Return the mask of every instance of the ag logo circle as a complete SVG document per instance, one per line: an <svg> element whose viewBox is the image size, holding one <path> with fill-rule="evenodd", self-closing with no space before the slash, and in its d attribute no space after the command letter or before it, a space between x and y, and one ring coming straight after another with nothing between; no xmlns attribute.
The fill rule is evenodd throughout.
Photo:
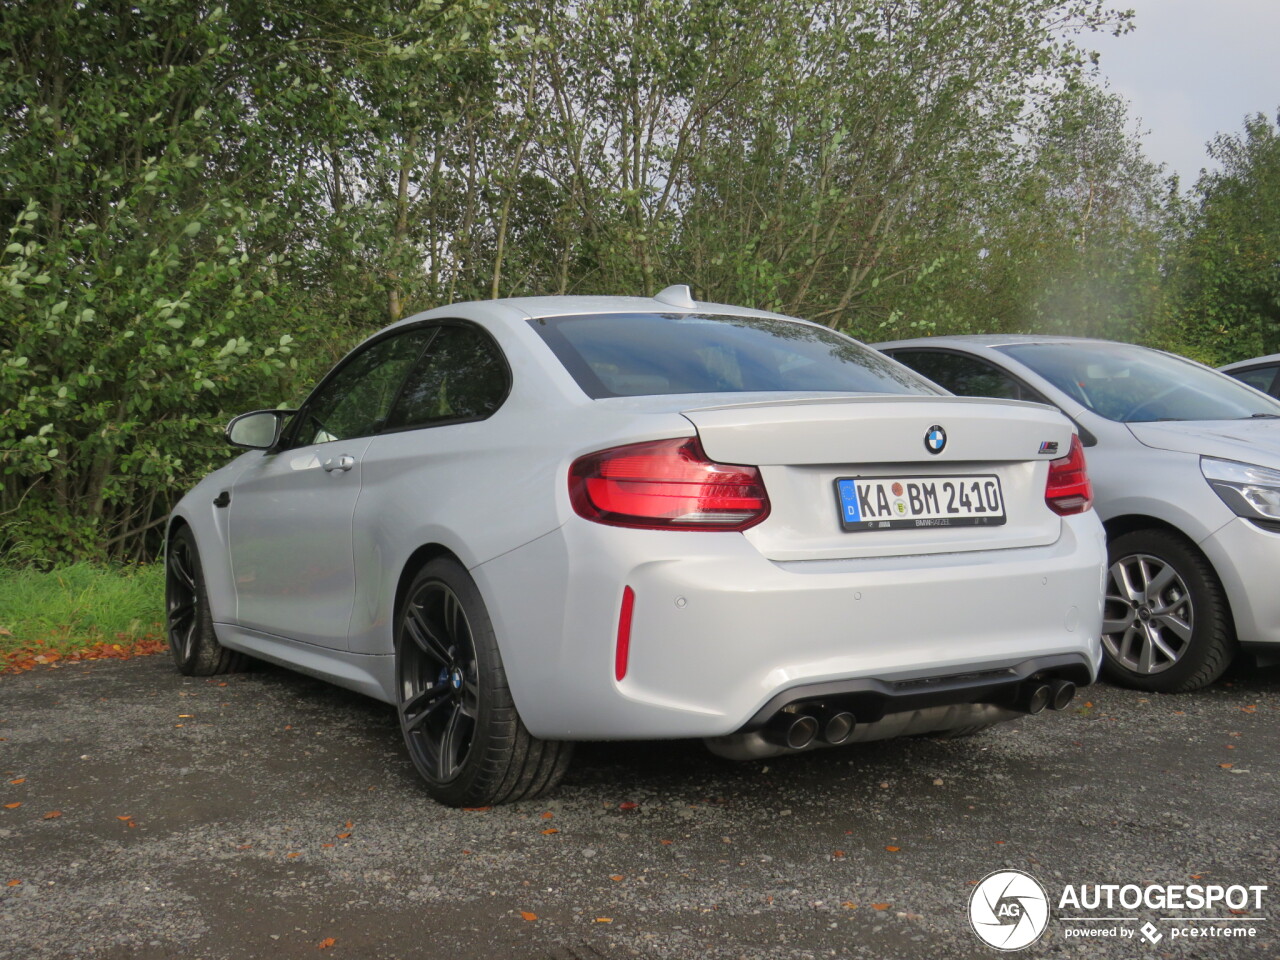
<svg viewBox="0 0 1280 960"><path fill-rule="evenodd" d="M974 931L986 944L1003 951L1021 950L1037 941L1047 928L1049 916L1048 896L1043 886L1033 876L1017 870L1001 870L988 875L971 892L968 908L970 922Z"/></svg>

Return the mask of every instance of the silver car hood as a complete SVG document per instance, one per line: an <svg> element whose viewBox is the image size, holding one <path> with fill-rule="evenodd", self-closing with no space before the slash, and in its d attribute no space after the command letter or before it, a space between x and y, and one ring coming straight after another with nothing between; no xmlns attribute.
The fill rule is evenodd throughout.
<svg viewBox="0 0 1280 960"><path fill-rule="evenodd" d="M1158 449L1250 463L1280 469L1280 419L1259 419L1244 420L1140 422L1127 424L1130 431L1144 445Z"/></svg>

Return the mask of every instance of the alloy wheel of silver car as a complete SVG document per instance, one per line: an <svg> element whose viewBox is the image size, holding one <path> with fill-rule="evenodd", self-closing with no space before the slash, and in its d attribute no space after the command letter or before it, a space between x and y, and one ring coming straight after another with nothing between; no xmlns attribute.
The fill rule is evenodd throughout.
<svg viewBox="0 0 1280 960"><path fill-rule="evenodd" d="M1114 662L1128 670L1141 675L1158 674L1174 666L1188 649L1194 635L1195 609L1186 584L1175 568L1165 560L1148 554L1132 554L1119 559L1110 565L1103 628L1103 645Z"/></svg>
<svg viewBox="0 0 1280 960"><path fill-rule="evenodd" d="M1109 679L1125 686L1160 692L1184 692L1198 689L1214 681L1227 669L1237 648L1228 604L1213 567L1195 547L1171 530L1139 529L1113 537L1109 544L1109 564L1102 631L1105 671Z"/></svg>

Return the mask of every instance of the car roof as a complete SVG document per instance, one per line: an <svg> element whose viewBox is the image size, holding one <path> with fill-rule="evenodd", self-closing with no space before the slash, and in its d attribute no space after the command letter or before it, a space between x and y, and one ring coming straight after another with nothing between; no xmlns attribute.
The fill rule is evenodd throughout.
<svg viewBox="0 0 1280 960"><path fill-rule="evenodd" d="M1121 342L1098 338L1090 338L1059 335L1021 334L1010 333L1002 334L953 335L913 338L869 344L877 349L894 349L908 346L917 347L964 345L982 347L997 347L1007 345L1034 343L1112 344Z"/></svg>
<svg viewBox="0 0 1280 960"><path fill-rule="evenodd" d="M1273 354L1235 362L1218 367L1219 371L1228 372L1238 369L1243 369L1257 365L1276 364L1280 363L1280 353Z"/></svg>

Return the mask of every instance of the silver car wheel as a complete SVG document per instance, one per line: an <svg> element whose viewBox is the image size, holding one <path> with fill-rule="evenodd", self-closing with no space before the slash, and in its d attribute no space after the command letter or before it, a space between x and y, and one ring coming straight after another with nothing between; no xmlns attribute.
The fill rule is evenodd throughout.
<svg viewBox="0 0 1280 960"><path fill-rule="evenodd" d="M1174 666L1188 649L1194 632L1195 613L1189 589L1179 572L1165 560L1148 554L1133 554L1120 558L1110 566L1105 604L1102 641L1106 651L1115 663L1136 674L1145 675L1158 674Z"/></svg>

